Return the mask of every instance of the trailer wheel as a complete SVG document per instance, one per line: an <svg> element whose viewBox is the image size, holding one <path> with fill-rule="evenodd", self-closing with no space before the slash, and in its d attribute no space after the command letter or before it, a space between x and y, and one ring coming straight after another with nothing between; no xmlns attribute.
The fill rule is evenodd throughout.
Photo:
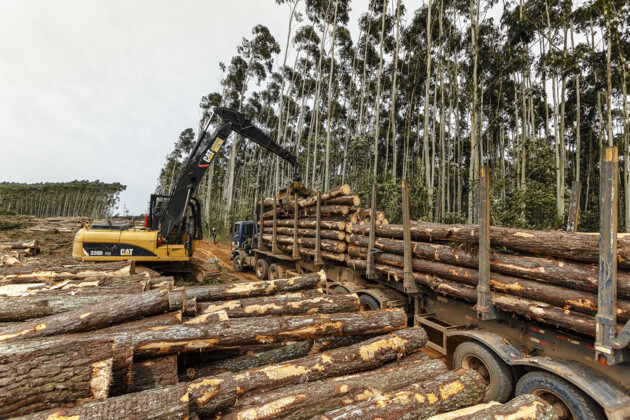
<svg viewBox="0 0 630 420"><path fill-rule="evenodd" d="M238 254L234 256L233 261L233 265L236 271L239 272L244 272L243 256L239 254Z"/></svg>
<svg viewBox="0 0 630 420"><path fill-rule="evenodd" d="M279 272L280 274L279 266L275 263L271 263L273 264L269 265L268 272L268 276L269 280L274 280L279 278Z"/></svg>
<svg viewBox="0 0 630 420"><path fill-rule="evenodd" d="M351 293L345 287L341 286L337 286L332 290L332 294L336 295L341 294L346 294Z"/></svg>
<svg viewBox="0 0 630 420"><path fill-rule="evenodd" d="M380 308L380 304L376 299L369 295L365 294L364 294L359 297L360 307L360 311L368 311L379 310Z"/></svg>
<svg viewBox="0 0 630 420"><path fill-rule="evenodd" d="M553 374L542 371L535 371L526 374L518 381L515 394L519 396L523 394L532 394L546 401L553 406L561 420L569 419L590 420L605 418L605 416L598 404L582 391L567 381Z"/></svg>
<svg viewBox="0 0 630 420"><path fill-rule="evenodd" d="M267 260L263 258L259 258L256 262L255 266L255 270L256 276L259 280L267 280L268 276L269 266L269 264Z"/></svg>
<svg viewBox="0 0 630 420"><path fill-rule="evenodd" d="M513 384L512 375L508 365L496 355L483 345L473 341L468 341L461 344L457 347L453 355L453 364L455 369L467 368L476 370L483 378L488 385L485 396L484 402L495 401L502 403L507 401L513 389Z"/></svg>

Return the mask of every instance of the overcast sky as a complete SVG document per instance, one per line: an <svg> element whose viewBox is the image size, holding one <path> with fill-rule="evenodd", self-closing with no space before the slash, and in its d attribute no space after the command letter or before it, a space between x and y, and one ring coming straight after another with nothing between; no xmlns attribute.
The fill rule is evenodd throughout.
<svg viewBox="0 0 630 420"><path fill-rule="evenodd" d="M62 182L80 179L127 184L127 190L121 194L121 203L136 214L144 212L162 166L180 132L187 127L196 128L200 116L198 104L202 95L220 90L219 62L229 63L243 37L250 38L252 27L259 23L267 26L284 48L289 12L288 6L279 6L272 0L106 0L0 0L0 181L19 182ZM352 29L356 26L359 5L368 0L354 2Z"/></svg>

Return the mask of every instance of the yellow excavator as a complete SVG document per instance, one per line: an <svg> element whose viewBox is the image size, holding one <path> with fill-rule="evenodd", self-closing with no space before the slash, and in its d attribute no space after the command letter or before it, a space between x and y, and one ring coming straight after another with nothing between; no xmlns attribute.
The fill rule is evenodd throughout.
<svg viewBox="0 0 630 420"><path fill-rule="evenodd" d="M289 187L290 195L297 194L303 196L308 194L301 181L300 166L296 157L281 147L254 125L240 112L227 108L214 108L214 114L200 133L197 141L183 168L179 173L176 182L168 195L151 194L148 213L144 227L125 224L104 223L87 225L78 231L74 238L73 249L73 258L79 261L111 261L134 260L140 262L166 263L189 262L202 236L201 213L200 203L194 197L195 191L211 163L232 132L235 132L263 147L292 164L293 168L293 184ZM206 134L214 115L218 116L223 122L210 137Z"/></svg>

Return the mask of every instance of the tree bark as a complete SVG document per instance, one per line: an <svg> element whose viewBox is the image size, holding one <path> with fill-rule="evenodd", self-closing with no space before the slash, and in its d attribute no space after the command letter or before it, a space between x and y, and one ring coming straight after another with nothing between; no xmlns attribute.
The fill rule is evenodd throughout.
<svg viewBox="0 0 630 420"><path fill-rule="evenodd" d="M322 258L334 261L343 262L347 261L347 254L343 253L337 253L333 252L321 251L320 254ZM302 247L298 247L298 252L303 255L314 257L316 253L315 254L315 249L311 248ZM292 247L285 245L279 245L279 248L287 252L292 252Z"/></svg>
<svg viewBox="0 0 630 420"><path fill-rule="evenodd" d="M339 215L344 216L348 214L350 209L348 206L336 205L321 205L320 208L320 214L325 217L330 216L337 216ZM293 214L293 208L289 207L284 209L278 208L276 212L277 216L280 217L288 215ZM301 215L308 216L312 216L316 214L316 207L311 207L305 208L298 213ZM262 214L263 219L272 219L275 211L271 210L266 212Z"/></svg>
<svg viewBox="0 0 630 420"><path fill-rule="evenodd" d="M31 256L40 253L41 249L39 244L37 240L31 240L27 241L22 241L6 242L0 243L0 250L25 250L27 255Z"/></svg>
<svg viewBox="0 0 630 420"><path fill-rule="evenodd" d="M23 326L4 329L0 330L0 342L7 342L22 339L26 339L94 330L114 324L134 320L146 316L181 309L184 303L185 291L175 291L157 290L135 295L129 295L115 300L93 305L76 310L53 315L35 320L24 322Z"/></svg>
<svg viewBox="0 0 630 420"><path fill-rule="evenodd" d="M139 361L135 361L132 365L131 382L129 388L129 393L138 392L150 389L174 385L178 383L178 374L177 355L168 355Z"/></svg>
<svg viewBox="0 0 630 420"><path fill-rule="evenodd" d="M373 369L385 363L397 359L413 352L426 344L428 340L426 333L422 328L408 328L384 335L347 347L343 347L319 354L308 356L292 361L248 370L234 375L239 395L245 395L273 389L291 384L316 381L326 378L338 376L355 372Z"/></svg>
<svg viewBox="0 0 630 420"><path fill-rule="evenodd" d="M371 371L333 378L312 383L287 386L274 391L262 393L239 399L237 403L222 414L222 419L229 420L234 420L245 417L252 420L263 420L280 419L293 420L309 418L353 403L357 403L374 396L393 391L398 388L407 386L424 381L446 372L448 367L440 360L431 360L422 353L415 353L400 360Z"/></svg>
<svg viewBox="0 0 630 420"><path fill-rule="evenodd" d="M374 419L425 418L438 413L450 411L480 402L485 395L486 385L481 376L475 371L470 369L444 373L431 380L407 386L394 393L379 395L366 401L344 407L324 414L316 418L330 420L348 418Z"/></svg>
<svg viewBox="0 0 630 420"><path fill-rule="evenodd" d="M133 261L118 262L98 264L87 264L64 267L48 267L42 268L38 267L28 266L5 268L0 268L0 285L10 283L20 283L37 281L40 282L50 282L69 279L84 279L90 277L117 277L131 275L135 273L135 265Z"/></svg>
<svg viewBox="0 0 630 420"><path fill-rule="evenodd" d="M318 273L314 273L296 276L292 278L221 285L199 286L190 287L186 288L186 298L196 298L197 302L219 301L233 299L247 298L293 292L317 288L324 287L326 280L325 272L321 271Z"/></svg>
<svg viewBox="0 0 630 420"><path fill-rule="evenodd" d="M347 335L376 334L385 333L403 328L407 325L406 314L401 310L381 310L372 312L327 314L287 317L240 318L214 324L194 325L184 324L170 326L164 329L156 330L135 331L129 338L134 347L134 354L140 355L169 354L181 352L198 351L206 349L217 349L234 346L251 345L302 340L324 337Z"/></svg>
<svg viewBox="0 0 630 420"><path fill-rule="evenodd" d="M187 383L187 387L189 396L189 406L190 412L203 416L207 416L215 412L233 405L237 399L237 386L231 372L226 372L213 377L203 378Z"/></svg>
<svg viewBox="0 0 630 420"><path fill-rule="evenodd" d="M20 418L20 420L44 420L61 419L94 420L123 418L132 419L179 420L187 419L189 414L189 396L186 384L180 384L124 395L114 398L109 398L103 401L88 403L74 407L60 408L42 412Z"/></svg>
<svg viewBox="0 0 630 420"><path fill-rule="evenodd" d="M306 295L302 293L290 294L266 297L258 297L239 300L200 303L197 308L200 313L211 313L220 310L225 310L230 319L235 318L274 315L291 315L341 312L353 312L359 310L359 299L356 294L336 295Z"/></svg>
<svg viewBox="0 0 630 420"><path fill-rule="evenodd" d="M0 419L8 418L32 413L72 403L76 400L92 398L102 399L107 397L111 380L114 345L112 340L91 340L82 342L73 341L62 343L39 342L9 343L0 347L0 407Z"/></svg>
<svg viewBox="0 0 630 420"><path fill-rule="evenodd" d="M586 234L555 231L540 231L510 228L490 227L491 245L502 246L519 251L552 256L587 262L599 262L599 234ZM411 225L411 238L418 241L442 241L472 243L477 243L479 239L477 225L447 225L427 222L413 221ZM630 239L624 234L618 234L618 263L625 267L630 267ZM377 237L402 238L402 225L387 224L389 225L377 225L376 232ZM352 225L352 232L358 234L365 235L369 234L369 224L362 224L357 226Z"/></svg>
<svg viewBox="0 0 630 420"><path fill-rule="evenodd" d="M337 197L350 195L351 191L350 186L346 184L342 185L334 188L326 192L321 193L321 201L324 202ZM316 195L312 197L306 198L298 201L299 208L311 207L316 205L317 200Z"/></svg>

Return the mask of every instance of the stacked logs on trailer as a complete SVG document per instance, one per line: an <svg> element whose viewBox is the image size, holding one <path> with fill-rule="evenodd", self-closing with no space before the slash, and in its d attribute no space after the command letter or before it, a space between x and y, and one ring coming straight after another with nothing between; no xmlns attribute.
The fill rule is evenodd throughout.
<svg viewBox="0 0 630 420"><path fill-rule="evenodd" d="M227 418L308 418L329 413L376 398L386 398L399 392L422 393L428 404L397 402L396 413L420 413L427 416L476 404L484 398L485 386L481 377L472 371L449 372L443 362L416 352L427 343L427 335L421 327L408 328L407 314L400 310L360 312L357 294L323 295L326 278L323 272L265 281L176 288L172 279L148 270L136 270L132 261L59 267L17 267L0 269L0 418L48 419L53 418L156 418L173 419L216 416Z"/></svg>
<svg viewBox="0 0 630 420"><path fill-rule="evenodd" d="M599 241L598 235L555 231L541 231L496 227L490 227L491 253L489 259L491 296L495 308L533 320L594 337L596 328L595 316L597 312ZM412 220L410 226L412 275L416 283L443 294L475 303L477 299L477 287L479 280L479 258L476 246L479 241L479 229L477 225L449 225ZM374 270L401 281L404 277L404 225L390 224L375 226L374 254ZM625 324L630 318L630 239L619 233L618 244L618 262L617 317L619 322ZM363 271L367 270L370 224L352 225L348 249L350 267Z"/></svg>
<svg viewBox="0 0 630 420"><path fill-rule="evenodd" d="M313 258L317 261L318 257L328 261L344 262L348 260L347 247L347 241L351 233L350 226L369 221L371 211L362 207L360 197L351 194L351 188L345 184L319 194L319 205L317 195L306 197L288 197L284 191L280 193L280 199L268 198L261 200L257 200L257 205L260 210L259 219L262 223L262 245L273 250L275 245L278 250L293 253L297 246L297 256ZM376 215L376 224L385 225L389 223L380 210Z"/></svg>

